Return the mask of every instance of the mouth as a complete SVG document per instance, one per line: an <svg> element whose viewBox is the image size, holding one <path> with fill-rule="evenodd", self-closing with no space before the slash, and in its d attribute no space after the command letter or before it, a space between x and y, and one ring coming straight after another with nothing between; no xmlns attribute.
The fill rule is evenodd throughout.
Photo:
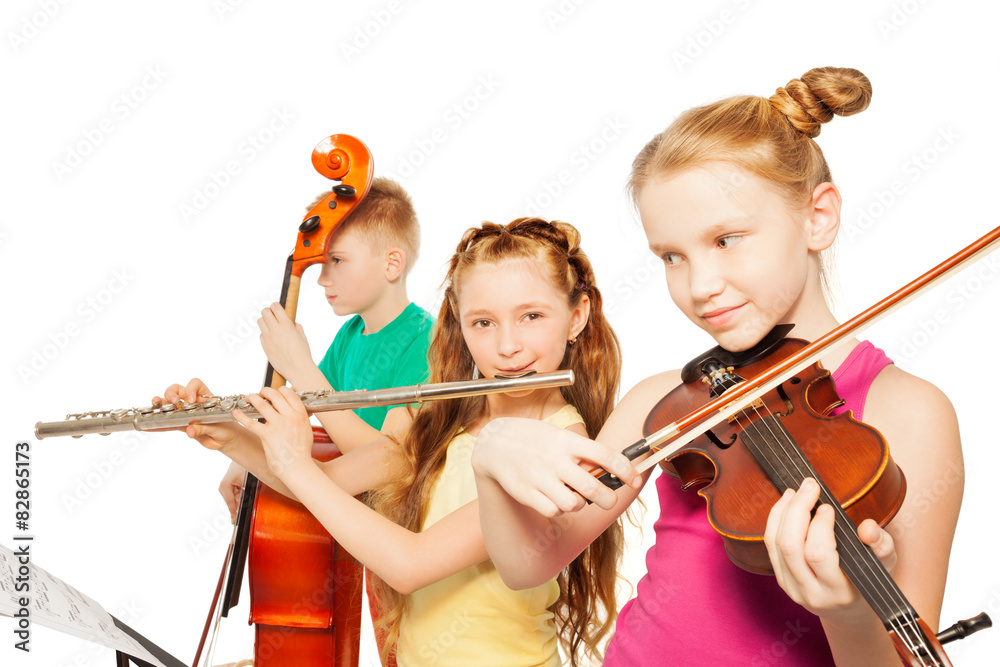
<svg viewBox="0 0 1000 667"><path fill-rule="evenodd" d="M524 372L516 374L506 374L496 373L494 377L497 379L518 379L527 377L538 373L533 370L529 370Z"/></svg>
<svg viewBox="0 0 1000 667"><path fill-rule="evenodd" d="M734 319L745 304L741 304L737 306L720 308L702 314L699 316L712 327L719 327L724 326Z"/></svg>
<svg viewBox="0 0 1000 667"><path fill-rule="evenodd" d="M508 368L498 369L494 376L501 377L522 376L535 371L531 368L534 362L532 362L523 366L515 368Z"/></svg>

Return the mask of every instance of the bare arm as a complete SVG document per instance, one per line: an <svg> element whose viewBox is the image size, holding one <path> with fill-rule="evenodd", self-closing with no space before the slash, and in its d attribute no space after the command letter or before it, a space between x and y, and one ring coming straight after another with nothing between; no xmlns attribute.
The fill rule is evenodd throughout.
<svg viewBox="0 0 1000 667"><path fill-rule="evenodd" d="M335 481L342 467L335 464L344 459L358 459L366 447L326 464L317 464L308 455L311 433L304 407L290 388L262 391L270 404L255 395L248 398L267 420L262 424L239 415L240 422L261 439L268 467L347 550L397 590L408 593L445 578L488 557L480 530L476 503L472 502L452 513L423 532L415 533L392 522L358 501ZM330 476L330 470L337 470L337 474Z"/></svg>
<svg viewBox="0 0 1000 667"><path fill-rule="evenodd" d="M642 382L625 396L606 423L596 441L543 423L526 420L499 420L484 428L477 441L473 456L484 537L490 556L507 585L516 589L533 587L555 576L621 515L638 494L649 475L640 476L620 451L642 437L641 427L647 413L677 378L664 374ZM616 492L607 488L586 471L596 464L617 475L627 484ZM584 498L594 502L587 506Z"/></svg>

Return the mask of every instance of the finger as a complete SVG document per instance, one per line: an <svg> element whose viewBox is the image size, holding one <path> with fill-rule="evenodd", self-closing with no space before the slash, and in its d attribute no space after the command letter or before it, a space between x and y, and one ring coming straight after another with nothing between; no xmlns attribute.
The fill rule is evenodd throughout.
<svg viewBox="0 0 1000 667"><path fill-rule="evenodd" d="M764 540L775 575L782 588L786 588L784 583L790 578L783 558L777 546L777 536L786 511L795 493L793 489L787 489L772 508L768 516L765 529Z"/></svg>
<svg viewBox="0 0 1000 667"><path fill-rule="evenodd" d="M308 412L299 395L290 387L286 385L280 387L278 391L280 395L284 400L291 413L300 416L304 416L308 417Z"/></svg>
<svg viewBox="0 0 1000 667"><path fill-rule="evenodd" d="M258 323L261 327L262 332L275 326L279 322L273 309L274 303L272 306L264 308L261 312L261 317Z"/></svg>
<svg viewBox="0 0 1000 667"><path fill-rule="evenodd" d="M248 417L245 413L238 409L234 409L231 413L235 421L255 435L259 436L258 430L264 427L263 425L255 419Z"/></svg>
<svg viewBox="0 0 1000 667"><path fill-rule="evenodd" d="M576 499L584 504L588 500L606 510L611 510L618 502L618 494L601 482L592 474L578 466L572 466L566 473L564 478L566 486L575 491ZM572 508L575 510L582 509L582 506Z"/></svg>
<svg viewBox="0 0 1000 667"><path fill-rule="evenodd" d="M533 490L524 498L518 500L523 504L533 509L542 515L548 518L554 518L563 513L558 507L550 498L543 493L537 490Z"/></svg>
<svg viewBox="0 0 1000 667"><path fill-rule="evenodd" d="M292 324L292 320L280 303L275 302L270 306L269 310L275 322L281 325Z"/></svg>
<svg viewBox="0 0 1000 667"><path fill-rule="evenodd" d="M883 529L873 519L867 519L858 527L858 534L861 540L869 546L891 573L896 565L897 554L892 535Z"/></svg>
<svg viewBox="0 0 1000 667"><path fill-rule="evenodd" d="M182 393L184 394L186 402L191 403L199 402L201 395L205 394L209 394L208 390L204 383L198 378L193 378L187 385Z"/></svg>
<svg viewBox="0 0 1000 667"><path fill-rule="evenodd" d="M165 402L168 403L175 403L180 397L181 393L184 389L184 386L179 384L171 384L164 392L161 403Z"/></svg>
<svg viewBox="0 0 1000 667"><path fill-rule="evenodd" d="M229 488L229 493L222 493L230 513L232 522L235 524L238 510L238 505L241 492L241 487L231 485Z"/></svg>
<svg viewBox="0 0 1000 667"><path fill-rule="evenodd" d="M806 540L812 517L811 512L819 496L819 486L812 478L806 478L796 493L791 497L782 515L775 538L777 550L784 562L785 573L800 587L810 586L816 577L806 562L804 553Z"/></svg>
<svg viewBox="0 0 1000 667"><path fill-rule="evenodd" d="M289 414L292 410L289 399L286 394L272 387L265 387L259 393L259 398L263 398L270 402L270 410L276 415L282 415ZM267 419L266 415L262 414Z"/></svg>
<svg viewBox="0 0 1000 667"><path fill-rule="evenodd" d="M640 489L643 480L641 474L637 472L631 461L620 452L600 442L594 441L578 436L575 454L584 461L594 464L617 477L625 484Z"/></svg>
<svg viewBox="0 0 1000 667"><path fill-rule="evenodd" d="M843 585L844 577L839 565L839 559L834 531L835 515L833 508L826 504L822 504L816 511L813 519L809 525L804 550L804 559L809 568L820 584L830 587Z"/></svg>

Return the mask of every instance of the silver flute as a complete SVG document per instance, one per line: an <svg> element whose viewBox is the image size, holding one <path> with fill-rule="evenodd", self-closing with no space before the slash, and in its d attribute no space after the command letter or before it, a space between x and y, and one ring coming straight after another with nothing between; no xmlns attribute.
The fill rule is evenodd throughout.
<svg viewBox="0 0 1000 667"><path fill-rule="evenodd" d="M180 427L196 421L205 424L234 421L232 410L239 409L250 418L259 418L260 414L246 399L245 393L226 397L203 396L201 401L194 403L179 402L165 405L91 412L67 415L64 421L35 423L35 436L39 439L61 436L79 437L95 433L107 435L113 432L130 430L145 431ZM309 413L383 406L393 406L452 398L571 385L574 381L573 370L542 373L531 372L521 376L416 385L393 388L339 392L332 390L307 391L298 393Z"/></svg>

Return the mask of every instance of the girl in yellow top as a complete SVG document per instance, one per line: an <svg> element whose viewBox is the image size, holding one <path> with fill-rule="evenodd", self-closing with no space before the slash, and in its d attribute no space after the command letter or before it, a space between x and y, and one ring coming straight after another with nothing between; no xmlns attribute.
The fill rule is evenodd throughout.
<svg viewBox="0 0 1000 667"><path fill-rule="evenodd" d="M572 665L600 657L601 643L614 623L616 567L622 548L621 525L616 523L556 577L528 590L512 591L504 585L488 557L481 528L470 456L476 436L487 423L502 416L538 419L585 436L595 437L612 409L619 382L620 356L618 341L602 313L602 301L589 260L579 247L579 233L568 224L523 218L504 226L487 223L466 232L451 262L443 301L429 353L431 383L564 369L575 370L576 384L559 389L533 390L428 403L388 438L372 430L373 441L327 464L310 458L312 438L306 411L292 389L266 390L248 399L267 421L263 425L234 412L241 425L189 425L188 435L234 459L273 488L302 502L343 546L379 577L378 586L387 642L383 662L394 649L398 665L498 665L560 665L559 642ZM527 564L547 548L549 540L543 535L523 552ZM189 390L208 391L195 379L186 389L175 385L164 394L168 401ZM352 496L372 489L376 512Z"/></svg>

